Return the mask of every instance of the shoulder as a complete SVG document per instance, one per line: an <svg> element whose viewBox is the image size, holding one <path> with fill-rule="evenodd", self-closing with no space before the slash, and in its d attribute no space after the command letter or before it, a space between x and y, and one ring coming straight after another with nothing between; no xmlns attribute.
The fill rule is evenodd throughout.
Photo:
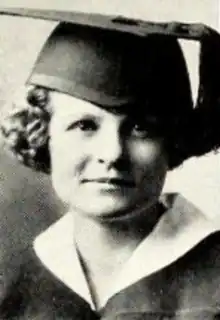
<svg viewBox="0 0 220 320"><path fill-rule="evenodd" d="M73 314L84 308L85 310L85 306L82 306L82 302L77 295L65 286L51 273L47 269L41 262L36 255L34 249L31 248L27 253L25 261L20 269L19 275L16 280L11 285L5 298L1 303L0 308L0 319L23 319L23 320L35 318L36 315L42 319L53 319L54 314L58 314L64 315L62 319L66 319L67 314Z"/></svg>
<svg viewBox="0 0 220 320"><path fill-rule="evenodd" d="M178 299L181 310L212 310L216 312L220 309L220 232L216 231L203 239L192 248L188 252L162 271L163 279L162 281L166 284L166 292L168 297L172 297L172 299Z"/></svg>
<svg viewBox="0 0 220 320"><path fill-rule="evenodd" d="M177 281L183 285L185 294L189 299L193 305L199 305L201 307L206 305L218 309L220 306L220 231L216 231L208 236L202 240L185 255L171 268L176 275L178 279Z"/></svg>
<svg viewBox="0 0 220 320"><path fill-rule="evenodd" d="M19 269L18 275L13 281L7 291L7 293L4 298L1 302L0 309L0 319L4 318L5 319L9 319L15 316L19 318L19 313L23 313L23 312L26 307L30 302L30 296L34 301L37 297L37 288L41 287L42 273L45 272L43 267L39 265L37 258L31 248L26 253L22 264Z"/></svg>
<svg viewBox="0 0 220 320"><path fill-rule="evenodd" d="M173 276L176 275L176 279L182 283L184 283L184 287L191 287L193 292L203 286L210 289L210 292L218 292L220 298L220 231L216 223L210 219L198 208L192 203L179 194L166 194L164 202L167 209L167 213L164 217L163 228L162 227L164 239L172 240L172 246L169 252L173 251L178 253L179 257L171 266L170 270L171 270Z"/></svg>
<svg viewBox="0 0 220 320"><path fill-rule="evenodd" d="M220 268L220 230L217 230L207 236L198 243L195 247L191 249L188 255L193 260L199 261L203 261L203 266L206 264L213 268L215 267Z"/></svg>
<svg viewBox="0 0 220 320"><path fill-rule="evenodd" d="M219 278L220 280L220 231L216 230L216 231L212 233L205 238L192 249L188 254L186 258L193 262L195 264L200 265L200 268L206 271L206 274L208 274L208 271L216 271Z"/></svg>

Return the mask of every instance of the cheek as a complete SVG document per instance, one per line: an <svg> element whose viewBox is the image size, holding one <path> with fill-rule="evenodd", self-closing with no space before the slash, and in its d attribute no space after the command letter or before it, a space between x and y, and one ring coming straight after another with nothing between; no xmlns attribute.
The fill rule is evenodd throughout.
<svg viewBox="0 0 220 320"><path fill-rule="evenodd" d="M87 160L85 156L77 150L75 150L70 146L68 144L64 146L64 145L57 144L53 140L50 145L51 155L51 165L52 169L51 174L51 178L53 187L56 193L61 200L68 205L74 200L74 195L76 196L79 189L80 179L84 172L86 166Z"/></svg>
<svg viewBox="0 0 220 320"><path fill-rule="evenodd" d="M136 179L141 180L145 178L151 179L151 181L160 178L162 179L165 174L167 170L167 159L161 143L157 142L145 141L140 142L132 143L129 148L130 156L132 162L134 174L136 175Z"/></svg>
<svg viewBox="0 0 220 320"><path fill-rule="evenodd" d="M79 176L83 170L86 164L87 157L84 151L83 145L72 139L66 138L65 136L59 135L52 138L50 144L51 163L52 167L52 174L55 176L60 176L60 178L65 177L73 178Z"/></svg>

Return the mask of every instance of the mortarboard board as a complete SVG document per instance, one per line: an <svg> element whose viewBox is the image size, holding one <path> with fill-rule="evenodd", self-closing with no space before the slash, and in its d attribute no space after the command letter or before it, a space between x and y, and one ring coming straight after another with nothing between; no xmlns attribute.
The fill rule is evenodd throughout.
<svg viewBox="0 0 220 320"><path fill-rule="evenodd" d="M156 22L140 20L124 17L126 16L118 16L90 13L55 10L41 9L19 8L0 8L0 15L7 15L25 17L29 17L35 19L40 19L61 22L67 22L79 25L94 27L101 29L117 31L119 32L133 34L141 37L145 37L150 34L160 34L178 38L193 40L200 40L206 36L217 32L201 23L194 23L192 24L173 21L169 22Z"/></svg>
<svg viewBox="0 0 220 320"><path fill-rule="evenodd" d="M220 70L218 59L220 45L219 34L214 30L202 24L188 24L176 22L160 23L131 19L125 17L86 13L18 8L1 8L0 14L14 15L60 22L45 43L32 71L27 83L39 85L63 92L68 93L104 106L115 106L130 102L138 97L151 94L153 99L158 99L161 104L161 95L164 95L165 107L159 109L166 113L179 113L187 111L193 106L189 95L190 88L183 57L176 39L184 39L195 40L201 42L200 67L200 80L198 105L206 106L208 102L214 102L218 97L219 88L218 81L213 82L213 71ZM171 95L173 103L167 104ZM149 68L152 64L152 73L149 73ZM167 81L167 76L172 82ZM147 64L147 71L144 64ZM156 67L158 72L154 72ZM161 91L157 92L158 87Z"/></svg>

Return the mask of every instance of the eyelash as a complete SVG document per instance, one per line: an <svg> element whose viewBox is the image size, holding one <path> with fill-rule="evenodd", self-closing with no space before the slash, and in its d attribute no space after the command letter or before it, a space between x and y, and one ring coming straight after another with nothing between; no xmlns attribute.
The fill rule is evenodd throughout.
<svg viewBox="0 0 220 320"><path fill-rule="evenodd" d="M130 134L132 136L138 138L143 138L155 136L155 130L154 125L143 122L134 122L123 126L124 127L122 131L123 131L124 135ZM72 124L67 127L67 131L75 129L79 129L84 132L91 133L96 131L99 127L95 120L91 119L85 119L83 120L79 120Z"/></svg>
<svg viewBox="0 0 220 320"><path fill-rule="evenodd" d="M96 124L94 120L86 119L82 120L80 120L75 122L67 127L67 131L78 128L82 131L90 131L88 132L96 131L98 129L98 125Z"/></svg>
<svg viewBox="0 0 220 320"><path fill-rule="evenodd" d="M129 130L132 136L136 138L141 138L139 139L158 137L156 136L160 135L159 130L160 130L160 126L157 120L152 119L148 120L149 119L143 120L139 120L139 119L136 121L132 121L129 125Z"/></svg>
<svg viewBox="0 0 220 320"><path fill-rule="evenodd" d="M135 136L136 137L144 138L150 135L149 129L147 129L147 125L141 124L135 123L137 124L134 124L131 131L131 135ZM139 133L138 131L139 129Z"/></svg>

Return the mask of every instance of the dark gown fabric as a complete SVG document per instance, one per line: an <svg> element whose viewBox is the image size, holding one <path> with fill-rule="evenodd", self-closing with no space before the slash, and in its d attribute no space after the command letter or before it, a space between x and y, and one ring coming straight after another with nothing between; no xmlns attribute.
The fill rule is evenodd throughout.
<svg viewBox="0 0 220 320"><path fill-rule="evenodd" d="M73 319L78 320L94 320L98 319L109 320L151 320L167 319L180 320L184 319L195 320L199 319L203 320L220 319L220 232L215 232L202 241L189 252L170 265L138 281L110 298L104 308L98 312L91 309L88 303L56 278L41 262L32 248L28 253L26 261L20 271L20 275L15 283L13 283L7 295L1 303L0 312L0 319L21 320L52 320L56 319L61 320L68 320Z"/></svg>

